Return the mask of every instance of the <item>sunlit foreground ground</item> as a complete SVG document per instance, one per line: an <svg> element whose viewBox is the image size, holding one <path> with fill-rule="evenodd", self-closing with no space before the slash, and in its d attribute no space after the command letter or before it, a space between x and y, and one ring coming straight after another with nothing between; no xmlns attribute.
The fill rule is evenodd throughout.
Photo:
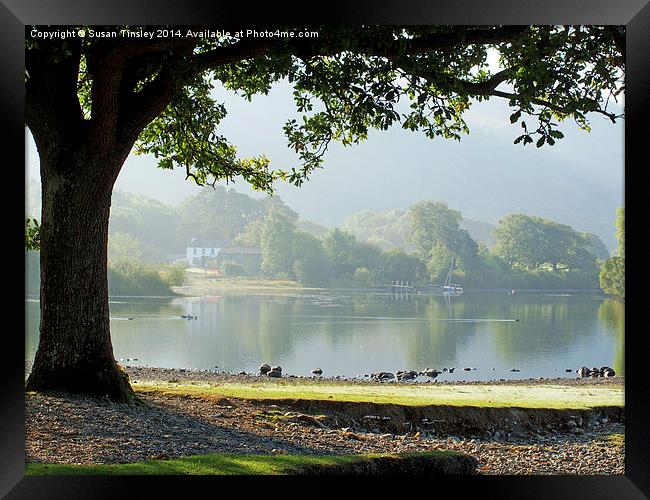
<svg viewBox="0 0 650 500"><path fill-rule="evenodd" d="M462 384L383 384L311 379L266 379L243 380L236 377L219 381L198 379L132 381L135 390L144 400L173 401L182 406L191 400L201 401L206 410L235 400L257 402L249 417L259 423L262 415L275 412L280 416L268 415L262 417L275 425L284 418L275 403L291 408L315 406L312 411L333 408L355 418L368 412L381 412L383 408L397 408L397 412L430 412L442 412L453 422L467 417L503 420L513 410L524 420L531 411L538 416L554 412L566 419L568 415L593 414L624 407L624 389L621 383L583 384L554 382L550 383ZM490 466L480 463L471 449L452 443L455 451L447 451L441 441L442 448L423 452L374 453L305 455L286 453L275 455L218 453L122 463L87 465L40 463L27 464L26 473L31 475L66 474L240 474L388 474L397 473L456 474L489 473ZM604 434L591 442L623 448L623 434ZM510 447L516 457L518 445L485 441L484 447ZM524 446L537 446L535 438L531 437ZM269 407L277 408L268 412L262 410ZM397 414L393 409L393 422ZM304 416L313 421L315 417Z"/></svg>

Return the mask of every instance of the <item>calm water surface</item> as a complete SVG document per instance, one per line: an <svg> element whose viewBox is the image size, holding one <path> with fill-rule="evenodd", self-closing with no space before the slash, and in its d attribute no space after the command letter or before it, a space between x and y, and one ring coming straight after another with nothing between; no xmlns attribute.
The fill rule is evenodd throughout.
<svg viewBox="0 0 650 500"><path fill-rule="evenodd" d="M565 373L566 368L612 366L619 375L624 375L624 304L591 294L533 293L516 294L467 292L461 297L415 296L353 292L247 292L224 291L222 295L192 298L137 298L113 297L110 302L112 339L116 358L126 365L256 372L262 362L281 365L285 374L308 375L314 367L321 367L325 376L353 377L377 371L456 367L454 374L441 373L439 380L512 379L536 377L576 377L575 373ZM28 360L32 360L38 344L39 302L34 298L26 298L27 321L26 354ZM180 319L180 315L199 315L197 320ZM477 369L463 372L464 367Z"/></svg>

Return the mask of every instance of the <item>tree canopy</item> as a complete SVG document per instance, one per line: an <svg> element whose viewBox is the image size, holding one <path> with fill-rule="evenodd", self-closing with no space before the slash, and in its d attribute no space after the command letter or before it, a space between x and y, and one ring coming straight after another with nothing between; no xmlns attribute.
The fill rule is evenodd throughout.
<svg viewBox="0 0 650 500"><path fill-rule="evenodd" d="M618 256L625 257L625 209L621 207L617 209L616 216L615 227L616 225L616 235L618 242Z"/></svg>
<svg viewBox="0 0 650 500"><path fill-rule="evenodd" d="M40 247L40 225L37 219L26 219L25 234L25 246L26 250L38 250Z"/></svg>
<svg viewBox="0 0 650 500"><path fill-rule="evenodd" d="M558 128L559 122L571 118L582 128L589 129L588 115L596 112L614 121L619 117L607 107L624 88L624 31L620 26L330 26L318 28L318 37L304 38L201 37L182 27L171 28L184 36L149 40L126 38L72 38L65 40L28 39L26 55L27 122L39 143L38 121L42 113L54 108L64 129L108 148L105 131L116 141L135 145L136 153L153 153L161 168L185 167L188 176L201 183L235 179L238 175L258 189L271 190L274 179L282 178L299 186L321 162L331 140L337 140L347 145L366 139L369 128L386 129L397 122L405 129L422 131L429 137L459 138L470 130L462 117L474 102L493 97L506 99L513 111L508 120L522 125L514 143L552 145L564 136ZM249 99L256 93L268 93L273 83L285 79L292 83L296 108L303 118L287 120L284 129L290 147L297 152L301 164L273 170L264 156L238 160L236 148L218 133L218 125L228 112L210 90L217 83ZM490 48L499 52L499 70L490 70L488 57ZM398 112L396 104L404 97L411 103L407 113ZM45 76L57 80L50 90L43 88ZM277 29L296 31L302 27L288 26Z"/></svg>
<svg viewBox="0 0 650 500"><path fill-rule="evenodd" d="M625 298L625 209L621 207L617 209L615 223L618 242L618 254L605 261L600 273L600 280L601 288L608 294L618 298Z"/></svg>
<svg viewBox="0 0 650 500"><path fill-rule="evenodd" d="M543 268L549 268L555 271L583 270L596 267L596 258L594 246L597 237L580 233L569 226L538 217L521 214L511 214L502 219L494 232L497 241L494 249L496 254L505 260L509 265L531 270Z"/></svg>

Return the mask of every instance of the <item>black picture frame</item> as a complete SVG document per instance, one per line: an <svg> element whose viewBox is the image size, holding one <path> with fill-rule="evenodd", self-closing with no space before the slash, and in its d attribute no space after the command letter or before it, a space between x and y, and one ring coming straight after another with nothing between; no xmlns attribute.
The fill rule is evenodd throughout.
<svg viewBox="0 0 650 500"><path fill-rule="evenodd" d="M111 24L188 24L202 26L226 24L259 25L275 22L321 24L600 24L627 25L626 45L625 196L627 228L639 228L643 212L640 173L648 161L644 154L647 130L645 115L650 94L650 6L647 0L591 0L554 0L543 2L528 0L387 1L329 2L309 13L305 13L306 3L280 6L273 3L258 6L202 0L121 0L105 3L76 0L0 0L1 93L6 151L15 154L14 161L5 166L4 189L5 227L9 233L0 250L5 265L15 268L5 300L6 307L12 312L24 310L24 269L9 263L24 261L24 244L20 236L24 231L24 178L18 165L25 163L24 100L24 37L26 25ZM649 433L645 427L648 405L643 329L627 328L625 356L626 372L626 476L479 476L432 479L358 478L363 487L386 493L388 487L410 494L422 494L415 486L421 487L435 495L490 498L578 498L601 499L648 498L650 494ZM4 351L2 395L0 410L2 437L0 441L0 494L10 498L117 498L158 492L189 495L205 485L210 495L233 494L217 485L234 484L235 479L160 476L147 478L121 476L45 477L24 477L25 441L24 382L24 339L17 330L24 329L24 321L5 331L5 336L15 341ZM627 234L627 283L626 314L630 326L641 318L640 290L648 275L639 256L645 255L640 237L628 229ZM306 496L340 488L339 480L318 481L318 488L314 478L289 479L297 485L288 490L276 490L272 486L286 483L282 478L246 478L245 491L267 491L268 495L287 494ZM451 487L451 492L443 492L442 486Z"/></svg>

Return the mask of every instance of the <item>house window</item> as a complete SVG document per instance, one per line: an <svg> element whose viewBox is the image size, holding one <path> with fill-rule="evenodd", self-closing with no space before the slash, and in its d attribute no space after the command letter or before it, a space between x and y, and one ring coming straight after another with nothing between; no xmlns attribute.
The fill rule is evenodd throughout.
<svg viewBox="0 0 650 500"><path fill-rule="evenodd" d="M197 253L197 248L194 248L193 250L193 254L196 255Z"/></svg>
<svg viewBox="0 0 650 500"><path fill-rule="evenodd" d="M212 248L211 251L211 255L214 255L215 254L214 250L216 249Z"/></svg>
<svg viewBox="0 0 650 500"><path fill-rule="evenodd" d="M205 255L206 254L206 250L204 247L202 250L202 254Z"/></svg>

